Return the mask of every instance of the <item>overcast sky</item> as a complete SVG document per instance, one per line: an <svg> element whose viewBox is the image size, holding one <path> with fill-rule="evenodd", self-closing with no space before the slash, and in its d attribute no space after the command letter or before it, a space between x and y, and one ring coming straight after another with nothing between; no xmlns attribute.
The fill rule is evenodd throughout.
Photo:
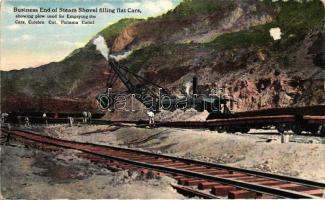
<svg viewBox="0 0 325 200"><path fill-rule="evenodd" d="M73 50L84 45L95 34L108 25L117 21L122 18L129 17L135 17L140 18L159 15L173 8L179 4L180 0L130 0L126 1L118 0L2 0L1 5L1 22L0 26L1 36L1 70L8 70L25 68L30 67L34 67L54 61L59 61L69 54ZM96 14L97 18L94 25L33 25L25 24L21 25L15 24L15 16L17 13L12 12L14 7L21 8L31 8L48 7L53 8L57 7L68 8L77 8L81 7L86 8L102 7L113 8L140 8L143 13L135 14L126 13L124 14L114 14L110 13Z"/></svg>

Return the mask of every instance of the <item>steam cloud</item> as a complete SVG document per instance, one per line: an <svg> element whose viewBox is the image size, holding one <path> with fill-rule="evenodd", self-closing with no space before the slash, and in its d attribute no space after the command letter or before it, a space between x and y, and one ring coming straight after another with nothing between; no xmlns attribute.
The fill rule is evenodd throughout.
<svg viewBox="0 0 325 200"><path fill-rule="evenodd" d="M127 58L133 51L133 50L129 51L128 51L121 55L115 55L117 56L113 55L109 55L109 57L114 59L115 61L119 61Z"/></svg>
<svg viewBox="0 0 325 200"><path fill-rule="evenodd" d="M99 35L98 37L93 40L93 44L96 45L96 50L97 50L104 56L107 61L108 59L109 51L109 47L108 49L105 39L104 40L103 36Z"/></svg>
<svg viewBox="0 0 325 200"><path fill-rule="evenodd" d="M192 83L191 82L187 82L183 85L185 86L185 91L187 95L190 95L190 88L192 85Z"/></svg>
<svg viewBox="0 0 325 200"><path fill-rule="evenodd" d="M133 50L128 51L120 55L116 55L116 56L111 54L110 56L109 53L109 49L106 44L106 42L103 36L99 35L98 37L93 40L93 44L96 45L96 50L97 50L104 56L107 61L109 57L110 58L111 58L118 62L119 61L127 58L133 51Z"/></svg>

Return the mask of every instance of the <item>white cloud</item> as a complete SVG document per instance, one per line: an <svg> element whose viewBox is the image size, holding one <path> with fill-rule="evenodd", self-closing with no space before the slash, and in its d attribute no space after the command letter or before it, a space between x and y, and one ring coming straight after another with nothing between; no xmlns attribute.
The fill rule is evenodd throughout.
<svg viewBox="0 0 325 200"><path fill-rule="evenodd" d="M104 3L102 4L97 6L91 7L89 8L105 8L103 7L108 8L112 8L116 7L109 3Z"/></svg>
<svg viewBox="0 0 325 200"><path fill-rule="evenodd" d="M57 42L59 45L68 46L74 46L74 43L69 41L62 40Z"/></svg>
<svg viewBox="0 0 325 200"><path fill-rule="evenodd" d="M8 24L7 29L12 30L16 30L21 28L21 25L15 24L11 24L13 25L9 25Z"/></svg>
<svg viewBox="0 0 325 200"><path fill-rule="evenodd" d="M28 41L34 38L33 36L26 34L24 34L19 37L12 39L13 42L17 42Z"/></svg>
<svg viewBox="0 0 325 200"><path fill-rule="evenodd" d="M162 11L166 12L167 11L173 8L174 6L172 1L170 0L161 0L157 2L159 5Z"/></svg>
<svg viewBox="0 0 325 200"><path fill-rule="evenodd" d="M6 13L13 13L13 6L9 5L11 4L2 3L1 6L1 12Z"/></svg>
<svg viewBox="0 0 325 200"><path fill-rule="evenodd" d="M5 27L7 29L12 31L20 29L24 27L28 26L28 19L19 19L19 21L23 21L25 23L23 24L12 24ZM42 26L39 24L35 24L32 26Z"/></svg>
<svg viewBox="0 0 325 200"><path fill-rule="evenodd" d="M124 6L126 8L140 8L142 4L139 2L128 2L130 3L125 3Z"/></svg>
<svg viewBox="0 0 325 200"><path fill-rule="evenodd" d="M27 34L23 34L21 37L22 40L29 40L33 38L33 37Z"/></svg>
<svg viewBox="0 0 325 200"><path fill-rule="evenodd" d="M74 42L74 44L76 48L81 48L82 47L87 43L85 42Z"/></svg>
<svg viewBox="0 0 325 200"><path fill-rule="evenodd" d="M281 30L278 26L277 28L271 28L269 32L270 32L271 37L275 40L277 40L281 39L281 33L282 35Z"/></svg>
<svg viewBox="0 0 325 200"><path fill-rule="evenodd" d="M147 13L151 15L155 15L164 13L165 12L166 12L174 7L172 0L144 0L140 2L131 2L125 3L123 7L126 8L140 9L143 13Z"/></svg>

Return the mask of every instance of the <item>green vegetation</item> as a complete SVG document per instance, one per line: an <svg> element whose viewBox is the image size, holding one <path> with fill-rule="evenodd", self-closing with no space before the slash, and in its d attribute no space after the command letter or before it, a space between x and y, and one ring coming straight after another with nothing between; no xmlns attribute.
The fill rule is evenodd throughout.
<svg viewBox="0 0 325 200"><path fill-rule="evenodd" d="M77 79L81 77L83 73L87 68L87 66L83 65L80 61L76 60L77 61L72 64L73 65L69 65L69 67L62 68L62 70L59 74L58 76L61 80L60 81L68 80L69 82L72 81L72 82Z"/></svg>
<svg viewBox="0 0 325 200"><path fill-rule="evenodd" d="M308 31L313 28L320 26L321 22L324 18L324 8L322 2L319 0L315 0L303 1L302 3L292 0L288 2L281 2L283 1L274 2L271 0L264 0L261 5L269 10L277 11L276 17L273 22L262 25L255 26L248 29L236 32L228 33L221 35L211 42L204 44L204 48L223 49L239 48L252 46L259 47L270 47L276 50L284 49L293 44L294 42L301 41ZM130 70L137 72L142 68L147 67L142 64L145 63L151 58L160 56L165 57L171 54L179 54L185 49L189 50L195 46L200 46L200 44L188 43L190 44L175 44L153 45L134 51L129 60L133 60L132 66ZM173 10L162 16L162 17L175 16L181 17L200 14L208 14L215 11L217 9L224 9L233 5L233 1L219 1L209 0L205 1L201 0L186 0ZM274 41L270 34L270 28L280 27L282 33L282 37L280 41Z"/></svg>
<svg viewBox="0 0 325 200"><path fill-rule="evenodd" d="M321 22L324 18L325 14L324 16L325 11L324 6L320 0L314 0L310 1L304 1L301 3L295 1L283 2L279 2L275 4L281 8L280 12L276 19L276 25L280 27L283 34L281 41L282 46L287 46L293 43L303 39L307 32L311 29L317 27L321 26Z"/></svg>
<svg viewBox="0 0 325 200"><path fill-rule="evenodd" d="M168 12L164 15L161 17L167 17L165 16L172 17L188 17L190 16L203 14L205 15L210 14L218 10L223 10L228 8L232 8L234 5L233 0L184 0L183 2L178 5L175 9Z"/></svg>
<svg viewBox="0 0 325 200"><path fill-rule="evenodd" d="M128 18L124 18L108 26L99 32L98 34L103 36L107 42L111 41L112 40L125 28L129 25L139 22L144 20L145 19ZM67 60L68 59L79 52L81 50L79 49L74 49L69 55L65 57L63 61Z"/></svg>
<svg viewBox="0 0 325 200"><path fill-rule="evenodd" d="M147 47L146 47L133 51L129 58L136 58L134 63L133 63L129 69L131 72L136 73L141 69L142 69L147 66L145 66L142 64L149 60L149 59L158 55L163 55L164 51L166 45L151 45ZM122 65L126 63L124 62L127 62L127 60L122 60Z"/></svg>
<svg viewBox="0 0 325 200"><path fill-rule="evenodd" d="M122 65L127 63L131 60L133 61L129 69L132 72L137 73L140 69L144 69L150 66L146 64L149 63L151 59L160 58L167 58L165 59L159 59L160 65L164 65L164 61L168 60L169 62L174 59L175 59L174 55L178 55L176 59L176 61L180 59L178 58L189 59L188 54L187 56L188 51L191 51L191 48L197 47L201 45L197 44L162 44L160 45L152 45L136 50L131 54L127 60L122 60L121 63Z"/></svg>
<svg viewBox="0 0 325 200"><path fill-rule="evenodd" d="M240 32L227 33L222 35L218 37L210 43L207 44L207 46L217 48L227 48L225 49L240 47L258 46L262 46L270 44L272 44L273 40L270 36L269 31L269 29L273 27L273 25L271 24L266 24L264 25L256 26L248 30L238 31Z"/></svg>
<svg viewBox="0 0 325 200"><path fill-rule="evenodd" d="M284 49L296 42L301 41L310 29L320 26L321 22L324 18L324 6L320 0L302 0L302 2L298 2L297 0L290 0L287 2L280 1L274 2L271 0L264 0L262 4L272 10L278 10L277 16L273 22L267 24L251 27L250 29L237 32L227 33L221 35L211 42L206 44L206 47L220 49L224 48L228 49L233 48L237 48L253 46L262 47L268 46L269 47ZM233 8L235 2L231 0L222 0L218 1L212 0L185 0L173 10L160 17L184 17L202 14L209 14L218 10L223 10ZM140 60L145 60L147 56L142 56L145 55L152 56L152 53L161 51L156 45L155 47L149 47L139 51L134 52L134 56L141 58ZM280 27L282 33L282 37L280 41L274 41L270 35L269 30L276 27Z"/></svg>
<svg viewBox="0 0 325 200"><path fill-rule="evenodd" d="M124 18L115 23L108 26L98 33L104 37L106 41L109 41L113 39L125 28L129 25L134 23L142 21L143 19L128 18Z"/></svg>
<svg viewBox="0 0 325 200"><path fill-rule="evenodd" d="M230 48L254 46L271 46L283 49L298 41L302 40L308 31L313 28L320 26L321 22L324 18L324 7L320 0L304 1L301 3L292 0L288 2L272 2L269 0L263 2L274 9L279 8L280 11L275 20L271 23L263 25L251 27L250 29L237 32L223 34L207 45L208 46L216 48ZM282 33L282 37L280 41L280 44L271 38L269 31L271 27L280 27Z"/></svg>

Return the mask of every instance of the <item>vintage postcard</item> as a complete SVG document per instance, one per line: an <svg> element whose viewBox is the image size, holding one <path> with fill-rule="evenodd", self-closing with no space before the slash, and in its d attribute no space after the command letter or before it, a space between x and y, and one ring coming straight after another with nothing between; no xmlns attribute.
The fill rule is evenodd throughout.
<svg viewBox="0 0 325 200"><path fill-rule="evenodd" d="M1 149L0 199L185 199L189 198L222 199L232 198L241 199L292 199L325 198L325 0L1 0L0 32L1 100Z"/></svg>

